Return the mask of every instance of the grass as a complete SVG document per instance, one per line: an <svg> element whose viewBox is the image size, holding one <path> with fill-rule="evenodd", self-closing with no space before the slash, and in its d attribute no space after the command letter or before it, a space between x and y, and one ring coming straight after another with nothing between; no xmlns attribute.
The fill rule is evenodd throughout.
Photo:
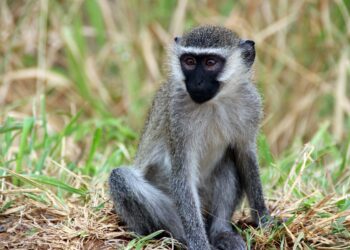
<svg viewBox="0 0 350 250"><path fill-rule="evenodd" d="M167 71L162 65L166 57L165 49L172 37L197 24L208 23L223 24L237 31L241 36L254 39L257 45L256 82L264 98L265 116L258 142L262 180L269 207L273 215L286 219L282 225L264 229L253 228L249 224L249 214L245 203L233 219L246 241L251 243L252 249L350 249L350 118L349 80L350 64L350 7L348 1L245 1L237 1L232 4L227 1L104 1L58 1L0 1L0 136L0 249L120 249L171 249L177 246L176 241L158 232L144 237L137 236L127 230L113 210L106 181L112 168L132 162L144 118L154 92L165 77Z"/></svg>

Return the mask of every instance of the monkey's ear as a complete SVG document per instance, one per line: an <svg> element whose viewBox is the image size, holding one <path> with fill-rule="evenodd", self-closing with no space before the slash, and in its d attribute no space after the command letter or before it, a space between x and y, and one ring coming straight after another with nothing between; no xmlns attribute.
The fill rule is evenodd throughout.
<svg viewBox="0 0 350 250"><path fill-rule="evenodd" d="M176 44L179 44L181 39L181 37L175 37L174 40Z"/></svg>
<svg viewBox="0 0 350 250"><path fill-rule="evenodd" d="M249 66L250 66L253 64L255 57L255 42L251 40L241 40L239 44L239 46L242 50L242 51L241 55L245 63Z"/></svg>

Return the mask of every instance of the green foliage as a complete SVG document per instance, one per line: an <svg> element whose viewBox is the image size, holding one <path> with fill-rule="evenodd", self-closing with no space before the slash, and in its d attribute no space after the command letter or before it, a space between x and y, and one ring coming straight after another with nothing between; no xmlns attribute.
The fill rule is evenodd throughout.
<svg viewBox="0 0 350 250"><path fill-rule="evenodd" d="M164 232L164 230L158 230L160 231L153 232L153 233L143 237L139 237L130 241L128 245L126 246L125 250L129 250L133 249L138 250L142 250L147 244L151 240L157 236Z"/></svg>

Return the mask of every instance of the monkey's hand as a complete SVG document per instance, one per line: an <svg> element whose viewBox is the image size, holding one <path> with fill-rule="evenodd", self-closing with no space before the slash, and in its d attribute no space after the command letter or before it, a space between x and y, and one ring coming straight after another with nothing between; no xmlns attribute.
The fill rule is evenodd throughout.
<svg viewBox="0 0 350 250"><path fill-rule="evenodd" d="M222 232L217 235L214 239L212 243L213 244L212 249L213 250L243 250L247 249L247 246L243 239L238 233L234 232Z"/></svg>

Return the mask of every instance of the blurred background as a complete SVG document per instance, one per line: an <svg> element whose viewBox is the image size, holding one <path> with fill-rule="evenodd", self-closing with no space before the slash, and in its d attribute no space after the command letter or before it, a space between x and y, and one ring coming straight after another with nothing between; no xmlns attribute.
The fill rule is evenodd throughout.
<svg viewBox="0 0 350 250"><path fill-rule="evenodd" d="M265 113L258 142L262 181L268 206L274 216L286 219L282 226L255 230L245 224L249 217L244 202L234 220L245 230L241 232L247 242L252 242L254 249L350 249L350 63L350 1L346 0L236 0L124 0L0 0L0 249L112 249L129 246L125 249L153 249L171 249L173 243L167 238L147 244L152 237L136 238L121 225L109 199L107 179L113 167L132 163L144 120L155 92L167 77L167 48L177 36L197 25L204 24L223 25L235 31L243 38L253 39L256 43L255 81L263 97Z"/></svg>
<svg viewBox="0 0 350 250"><path fill-rule="evenodd" d="M0 1L0 122L4 123L9 116L20 119L39 110L43 98L45 98L48 127L57 132L67 124L67 117L81 111L81 117L102 119L115 117L138 133L142 127L143 121L155 91L166 78L166 50L173 37L198 24L220 24L236 31L241 37L255 40L257 49L256 72L256 83L264 99L265 118L261 127L274 155L290 147L293 141L306 142L321 126L325 126L340 143L346 137L350 126L350 88L349 84L350 64L350 1L306 0L255 1L200 0L196 1L184 0L173 1L151 0L138 1L86 0L20 1Z"/></svg>

